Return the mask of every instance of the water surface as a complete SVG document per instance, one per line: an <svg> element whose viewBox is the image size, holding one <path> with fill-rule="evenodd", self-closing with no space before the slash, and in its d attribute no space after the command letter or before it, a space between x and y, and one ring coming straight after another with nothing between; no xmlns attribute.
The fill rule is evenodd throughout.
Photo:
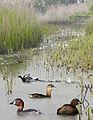
<svg viewBox="0 0 93 120"><path fill-rule="evenodd" d="M2 69L0 76L0 114L1 120L27 120L31 119L36 120L79 120L79 116L64 116L58 116L56 113L58 108L62 106L63 104L68 103L74 98L82 99L81 98L81 88L76 86L78 85L76 83L72 84L64 83L63 81L67 80L69 78L74 81L76 81L80 82L80 80L78 77L78 73L75 74L75 75L71 72L68 74L66 74L66 71L64 67L57 69L57 67L55 67L54 66L53 71L50 66L42 55L38 55L40 56L34 56L32 60L27 60L26 62L18 64L14 64L5 66L6 65L1 65L1 69ZM54 80L59 80L62 82L52 82L56 87L52 92L52 96L51 98L43 99L30 99L28 95L28 93L32 93L37 92L44 94L46 93L46 86L50 83L46 82L33 82L30 84L28 84L22 83L21 79L20 79L16 76L21 75L27 74L30 73L32 77L37 77L42 80L48 81L49 80L56 81ZM27 109L32 108L40 110L42 113L41 115L25 115L19 116L17 113L17 107L9 104L12 101L16 98L17 98L19 97L24 100L25 104L24 110L25 109ZM7 80L13 82L12 85L12 94L9 94L8 96L7 92L9 88L8 82L5 80L3 80L3 76L5 72L9 75L7 75ZM89 83L89 81L87 79L87 74L84 74L83 78L85 83ZM87 120L87 115L86 117L85 112L82 113L85 113L81 116L82 118L82 120ZM89 92L87 96L90 100L90 101L92 105L92 97Z"/></svg>

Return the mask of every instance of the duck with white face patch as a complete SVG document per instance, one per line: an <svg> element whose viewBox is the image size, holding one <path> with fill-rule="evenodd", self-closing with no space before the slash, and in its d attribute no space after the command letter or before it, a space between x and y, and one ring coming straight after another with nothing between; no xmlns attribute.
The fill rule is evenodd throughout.
<svg viewBox="0 0 93 120"><path fill-rule="evenodd" d="M24 106L24 102L21 98L16 98L12 103L11 101L10 105L14 105L18 107L17 112L18 113L29 113L36 114L40 114L42 113L38 110L34 109L29 109L23 110Z"/></svg>

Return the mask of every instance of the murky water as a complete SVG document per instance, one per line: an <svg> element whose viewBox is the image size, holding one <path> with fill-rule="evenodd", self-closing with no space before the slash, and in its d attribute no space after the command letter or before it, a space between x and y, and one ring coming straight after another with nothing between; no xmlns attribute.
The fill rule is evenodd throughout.
<svg viewBox="0 0 93 120"><path fill-rule="evenodd" d="M56 113L58 108L62 106L63 104L68 103L74 98L78 98L81 99L81 88L76 86L78 85L76 84L67 84L63 82L69 78L73 81L79 81L78 74L78 72L75 76L71 71L69 74L66 74L66 71L64 67L57 69L57 67L54 67L52 70L49 64L47 62L43 55L38 55L40 56L34 56L32 60L28 60L24 63L8 65L1 65L0 68L1 68L0 73L1 73L0 76L0 120L31 120L29 119L38 120L79 120L79 116L78 115L76 116L58 116ZM38 82L33 82L29 84L26 84L21 81L17 76L20 75L28 74L29 72L32 77L37 77L42 80L48 81L49 80L56 81L54 80L59 80L62 82L53 82L52 85L53 83L56 87L52 92L52 97L48 99L30 99L28 95L28 93L32 93L37 92L45 94L46 90L46 86L50 83ZM25 104L24 110L25 109L34 108L39 110L43 113L39 115L25 115L19 116L16 111L17 111L17 107L9 104L12 101L16 98L18 98L18 97L22 98L24 100ZM84 110L83 112L84 114L81 116L82 120L87 120L88 117L85 114ZM89 92L87 96L91 103L92 106L92 101L93 97L92 97ZM89 83L86 76L88 75L84 74L83 78L85 83ZM7 93L10 87L12 91L12 94L8 95ZM8 81L4 80L3 79L3 78L5 74ZM11 81L13 81L11 86Z"/></svg>

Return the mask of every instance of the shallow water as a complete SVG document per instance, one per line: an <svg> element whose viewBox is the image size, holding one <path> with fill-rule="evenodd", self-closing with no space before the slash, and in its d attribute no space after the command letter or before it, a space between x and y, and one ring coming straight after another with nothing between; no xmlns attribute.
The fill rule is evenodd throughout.
<svg viewBox="0 0 93 120"><path fill-rule="evenodd" d="M63 105L63 104L68 103L74 98L82 99L81 98L81 88L76 86L78 85L76 84L67 84L62 81L64 81L70 77L73 81L80 81L78 77L78 72L77 75L75 75L71 72L68 74L66 74L66 72L65 68L61 67L63 68L58 69L55 67L54 66L53 71L51 68L42 56L43 55L39 56L34 56L32 60L28 60L24 63L20 64L9 65L5 67L4 65L1 65L1 69L2 69L0 76L0 100L0 120L27 120L31 119L36 120L79 120L79 116L58 116L56 113L57 109ZM53 83L56 87L52 92L52 97L48 99L30 99L28 95L28 93L32 93L37 92L45 94L46 90L46 86L50 83L38 82L33 82L29 84L22 83L22 81L16 76L21 75L27 74L30 73L32 77L37 77L42 80L48 81L49 80L56 81L54 80L59 80L62 82L53 82L52 85ZM39 110L43 113L39 115L25 115L19 116L16 111L17 111L17 107L9 104L12 101L16 98L18 98L18 97L22 98L24 100L25 104L24 110L25 109L33 108ZM3 80L3 73L4 71L8 73L7 80L12 81L13 81L12 90L12 94L8 95L9 94L6 94L9 88L7 87L9 86L6 80ZM87 116L86 116L84 111L83 110L83 115L81 116L82 120L87 120ZM92 105L92 101L93 97L88 93L87 97L90 101ZM85 83L89 83L86 76L88 75L84 74L83 78Z"/></svg>

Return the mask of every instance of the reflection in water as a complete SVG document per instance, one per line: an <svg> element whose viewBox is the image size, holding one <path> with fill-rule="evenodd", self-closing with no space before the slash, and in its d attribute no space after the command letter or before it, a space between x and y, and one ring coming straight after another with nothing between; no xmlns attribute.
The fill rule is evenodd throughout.
<svg viewBox="0 0 93 120"><path fill-rule="evenodd" d="M2 65L1 66L0 72L2 75L3 80L6 81L5 87L6 93L4 94L12 94L13 90L13 87L16 81L15 80L16 76L18 76L18 73L19 75L21 69L22 69L26 70L27 66L27 64L26 63L20 64L16 63L18 64L14 64Z"/></svg>
<svg viewBox="0 0 93 120"><path fill-rule="evenodd" d="M64 66L57 65L54 63L49 59L49 54L46 54L42 52L43 54L41 55L40 53L38 56L34 56L32 60L28 60L22 63L11 64L5 65L1 65L0 72L1 81L0 84L0 91L2 91L0 94L1 98L0 99L0 112L2 119L3 120L7 119L8 120L28 120L32 118L34 120L39 120L37 119L44 120L54 120L55 117L55 120L78 120L79 118L78 114L77 116L70 117L72 116L67 117L65 116L60 116L56 115L57 109L64 104L70 102L72 98L82 98L81 93L83 93L80 86L78 87L77 88L78 84L76 84L77 81L79 82L78 74L79 75L81 74L78 72L74 75L72 71L69 71L68 75L67 73L66 75L66 70ZM21 81L19 80L17 76L20 75L24 76L23 75L30 73L31 77L37 77L42 80L49 81L47 80L54 81L58 80L62 82L53 82L57 89L53 90L51 99L35 100L29 98L28 93L32 93L37 92L44 94L45 93L44 90L49 83L47 82L33 82L30 84L25 84ZM16 113L16 107L11 107L9 104L13 99L17 98L18 97L19 97L23 99L26 104L25 108L34 108L40 110L43 114L39 116L24 116L26 117L18 116ZM73 81L76 81L76 82L68 84L67 83L63 83L63 81L67 81L68 77L69 78ZM84 80L82 84L80 81L80 85L83 84L87 83L86 75L85 73L82 80ZM82 120L84 120L88 117L86 115L82 117ZM88 94L88 99L90 95L91 94ZM83 110L82 112L84 115L84 110L82 109ZM7 95L4 94L8 93L7 94ZM6 108L8 109L3 109ZM4 90L5 88L5 92Z"/></svg>

